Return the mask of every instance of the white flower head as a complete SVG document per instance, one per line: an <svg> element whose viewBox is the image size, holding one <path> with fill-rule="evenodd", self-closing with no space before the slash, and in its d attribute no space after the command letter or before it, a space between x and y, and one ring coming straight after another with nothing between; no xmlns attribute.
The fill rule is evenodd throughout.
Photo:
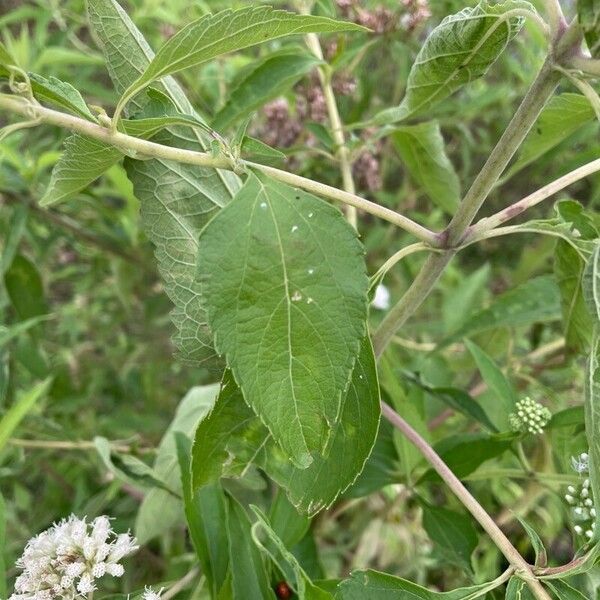
<svg viewBox="0 0 600 600"><path fill-rule="evenodd" d="M142 600L160 600L163 589L162 587L158 592L156 592L149 587L146 586L145 589L144 593L142 595Z"/></svg>
<svg viewBox="0 0 600 600"><path fill-rule="evenodd" d="M550 411L544 406L528 397L516 403L514 412L509 415L509 422L511 427L514 431L527 432L536 435L543 433L544 428L548 423L552 416Z"/></svg>
<svg viewBox="0 0 600 600"><path fill-rule="evenodd" d="M391 298L390 292L388 288L382 284L379 284L376 289L374 297L371 303L374 308L381 310L387 310L390 308Z"/></svg>
<svg viewBox="0 0 600 600"><path fill-rule="evenodd" d="M572 457L571 461L573 469L581 476L582 480L580 484L575 486L572 485L567 487L567 493L564 497L571 510L572 519L575 524L573 528L576 534L584 537L589 540L593 537L596 524L596 509L594 504L593 493L590 480L588 476L589 470L589 455L585 452L576 457Z"/></svg>
<svg viewBox="0 0 600 600"><path fill-rule="evenodd" d="M108 517L102 515L88 524L85 518L80 519L72 515L66 519L54 524L48 529L30 540L16 566L23 571L16 580L14 593L8 600L51 600L58 599L71 600L89 594L96 589L95 580L107 574L118 578L125 572L119 561L138 549L135 539L129 534L118 535L112 530Z"/></svg>

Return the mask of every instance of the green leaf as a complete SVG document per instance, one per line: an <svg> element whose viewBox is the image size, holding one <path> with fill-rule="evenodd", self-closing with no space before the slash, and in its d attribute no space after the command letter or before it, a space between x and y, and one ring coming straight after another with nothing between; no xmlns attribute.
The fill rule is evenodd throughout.
<svg viewBox="0 0 600 600"><path fill-rule="evenodd" d="M599 333L600 329L597 324L587 366L585 396L585 417L586 433L589 446L589 475L594 499L600 498L600 437L598 433L600 429L600 338ZM600 515L596 519L594 538L596 541L600 533Z"/></svg>
<svg viewBox="0 0 600 600"><path fill-rule="evenodd" d="M94 438L94 444L99 455L108 471L124 482L130 483L134 486L145 486L156 487L163 490L177 498L179 497L177 493L169 487L168 483L161 479L160 475L144 462L134 456L120 455L112 450L109 442L105 437L98 436Z"/></svg>
<svg viewBox="0 0 600 600"><path fill-rule="evenodd" d="M440 343L442 347L468 336L499 327L513 327L540 322L557 320L561 317L560 295L559 290L552 276L542 276L532 279L506 292L495 298L489 307L473 314L467 322L455 332Z"/></svg>
<svg viewBox="0 0 600 600"><path fill-rule="evenodd" d="M275 600L275 594L270 587L262 554L253 541L254 537L250 520L244 509L233 497L227 495L227 529L229 541L229 556L232 592L232 600L246 600L250 598L263 599L267 600L271 599Z"/></svg>
<svg viewBox="0 0 600 600"><path fill-rule="evenodd" d="M89 109L79 91L70 84L62 81L52 76L47 78L34 73L29 73L30 80L33 93L36 98L43 103L47 103L72 113L85 119L96 122L96 119Z"/></svg>
<svg viewBox="0 0 600 600"><path fill-rule="evenodd" d="M576 351L583 351L589 347L591 332L591 318L583 298L582 283L585 267L585 263L575 248L564 240L558 240L555 251L554 260L554 272L561 295L561 302L563 317L563 325L567 347Z"/></svg>
<svg viewBox="0 0 600 600"><path fill-rule="evenodd" d="M285 493L279 488L269 510L269 521L273 529L277 535L287 547L293 547L303 539L310 526L310 518L305 514L301 514L289 500Z"/></svg>
<svg viewBox="0 0 600 600"><path fill-rule="evenodd" d="M0 452L4 449L19 424L34 407L37 402L47 393L50 387L52 380L49 378L40 383L35 385L26 391L19 395L14 403L5 413L0 419Z"/></svg>
<svg viewBox="0 0 600 600"><path fill-rule="evenodd" d="M364 31L364 28L352 23L336 21L329 18L296 14L263 6L244 8L236 11L226 10L213 14L206 15L190 23L165 43L142 75L125 90L117 108L124 106L126 102L153 81L203 63L223 54L232 52L292 34L302 34L312 32Z"/></svg>
<svg viewBox="0 0 600 600"><path fill-rule="evenodd" d="M516 162L509 169L507 177L512 176L556 146L580 129L585 124L594 121L595 113L588 99L583 95L572 93L564 93L552 97L542 111L535 124L528 134L519 152Z"/></svg>
<svg viewBox="0 0 600 600"><path fill-rule="evenodd" d="M566 582L558 579L545 582L553 590L559 600L587 600L587 596L578 590L574 588Z"/></svg>
<svg viewBox="0 0 600 600"><path fill-rule="evenodd" d="M123 158L123 154L119 149L97 140L79 135L72 135L65 140L63 154L54 168L46 191L40 202L40 206L51 206L65 201L86 188L109 169L113 165Z"/></svg>
<svg viewBox="0 0 600 600"><path fill-rule="evenodd" d="M535 553L535 567L547 567L547 552L541 539L533 527L530 525L523 519L517 515L516 517L524 528L530 540Z"/></svg>
<svg viewBox="0 0 600 600"><path fill-rule="evenodd" d="M472 572L471 557L478 543L478 534L470 517L445 508L433 506L423 502L423 527L432 541L435 545L435 549L439 551L446 560L466 569Z"/></svg>
<svg viewBox="0 0 600 600"><path fill-rule="evenodd" d="M508 415L513 411L518 398L515 390L503 373L490 356L475 344L469 340L465 340L465 344L473 357L483 379L489 388L495 395L498 400L503 406L503 410L497 415L495 424L500 430L505 431L509 428Z"/></svg>
<svg viewBox="0 0 600 600"><path fill-rule="evenodd" d="M593 253L587 262L583 276L583 280L582 284L583 290L583 296L589 312L596 323L600 323L600 244L596 245Z"/></svg>
<svg viewBox="0 0 600 600"><path fill-rule="evenodd" d="M492 582L446 592L434 592L404 579L372 570L354 571L349 579L342 581L339 586L339 591L336 600L444 600L470 600L484 596L486 591L490 591L496 588L499 584Z"/></svg>
<svg viewBox="0 0 600 600"><path fill-rule="evenodd" d="M584 407L580 405L568 408L553 414L552 418L546 427L546 429L550 429L564 427L576 427L584 424Z"/></svg>
<svg viewBox="0 0 600 600"><path fill-rule="evenodd" d="M195 489L214 481L222 475L239 475L252 460L264 469L280 485L285 488L292 503L298 510L313 514L331 505L336 498L354 482L362 470L375 442L379 421L379 394L373 353L368 338L363 342L361 352L353 370L352 379L344 399L339 420L333 432L330 452L326 458L318 455L307 469L296 469L273 441L266 428L245 403L242 394L229 372L225 375L220 395L213 410L198 426L195 437L192 462L193 484ZM223 468L225 461L229 466Z"/></svg>
<svg viewBox="0 0 600 600"><path fill-rule="evenodd" d="M28 331L40 323L45 321L51 318L51 315L40 315L17 323L7 327L0 325L0 348L1 348L12 340L18 337L22 334Z"/></svg>
<svg viewBox="0 0 600 600"><path fill-rule="evenodd" d="M506 589L505 600L535 600L535 598L524 580L514 576L509 580L509 582Z"/></svg>
<svg viewBox="0 0 600 600"><path fill-rule="evenodd" d="M181 358L196 364L213 364L216 359L200 299L199 286L195 281L196 261L200 231L214 213L227 203L239 187L239 178L230 172L160 160L136 161L128 159L126 165L128 174L134 185L135 194L141 202L142 225L146 234L156 247L156 255L166 292L175 305L172 318L178 330L175 339ZM154 58L154 54L139 31L115 0L87 0L91 28L105 55L109 72L117 91L121 92L140 76ZM210 147L211 137L197 128L177 126L162 130L153 140L174 147L203 151ZM154 85L170 98L179 113L191 115L202 121L179 86L170 76ZM148 94L138 95L132 106L141 111L151 98Z"/></svg>
<svg viewBox="0 0 600 600"><path fill-rule="evenodd" d="M41 276L34 263L24 256L19 254L13 261L10 267L6 272L4 278L5 287L12 303L17 313L22 320L26 320L43 315L49 311L45 301L44 288Z"/></svg>
<svg viewBox="0 0 600 600"><path fill-rule="evenodd" d="M464 478L473 472L485 462L501 455L511 447L513 438L505 435L492 435L477 433L474 434L461 434L452 436L435 445L435 450L455 474L458 478ZM431 469L422 476L421 481L440 481L439 475Z"/></svg>
<svg viewBox="0 0 600 600"><path fill-rule="evenodd" d="M0 67L5 67L13 65L17 65L15 60L2 42L0 42ZM8 71L2 70L0 74L8 74Z"/></svg>
<svg viewBox="0 0 600 600"><path fill-rule="evenodd" d="M16 206L10 220L7 233L4 239L2 251L0 258L0 277L3 277L6 272L10 267L18 250L21 240L26 230L27 221L29 212L29 207L24 203Z"/></svg>
<svg viewBox="0 0 600 600"><path fill-rule="evenodd" d="M584 32L585 38L592 57L596 58L600 57L600 3L596 0L577 0L577 9L579 22Z"/></svg>
<svg viewBox="0 0 600 600"><path fill-rule="evenodd" d="M7 597L6 568L4 556L6 545L6 522L7 524L6 505L4 499L0 492L0 597Z"/></svg>
<svg viewBox="0 0 600 600"><path fill-rule="evenodd" d="M217 350L225 355L247 402L260 417L283 450L298 467L307 468L319 454L328 454L333 429L338 420L345 389L365 331L367 280L362 247L354 232L337 209L313 196L280 183L251 176L235 199L212 220L202 233L198 259L201 288Z"/></svg>
<svg viewBox="0 0 600 600"><path fill-rule="evenodd" d="M405 96L400 106L383 111L376 118L377 123L384 124L399 121L428 110L466 84L484 75L510 42L519 33L524 21L523 16L510 12L516 9L534 11L530 3L518 0L507 0L496 4L483 0L474 7L465 8L459 13L446 17L429 35L421 49L409 74Z"/></svg>
<svg viewBox="0 0 600 600"><path fill-rule="evenodd" d="M275 164L283 162L286 158L285 154L269 146L263 142L254 138L248 136L244 136L241 147L241 155L248 160L258 162L264 164Z"/></svg>
<svg viewBox="0 0 600 600"><path fill-rule="evenodd" d="M438 121L428 121L415 125L402 127L396 129L392 136L394 146L408 171L416 182L428 195L435 204L450 214L454 213L460 201L460 182L452 164L446 154L444 141Z"/></svg>
<svg viewBox="0 0 600 600"><path fill-rule="evenodd" d="M252 66L231 92L223 108L217 113L212 122L212 127L220 132L236 121L248 115L272 99L283 94L293 86L301 77L310 71L321 62L314 55L303 52L289 50L279 54L272 54Z"/></svg>
<svg viewBox="0 0 600 600"><path fill-rule="evenodd" d="M279 569L288 584L296 593L300 600L333 600L333 595L317 587L310 579L302 568L293 554L289 551L270 525L266 516L255 506L251 507L258 520L252 527L252 537L257 546Z"/></svg>
<svg viewBox="0 0 600 600"><path fill-rule="evenodd" d="M179 492L180 476L175 438L175 433L182 433L187 436L191 437L199 420L205 416L211 409L215 401L218 390L218 385L193 387L180 402L171 423L165 432L157 450L153 468L158 477L167 484L169 488ZM171 494L160 488L154 488L146 494L137 514L135 526L135 535L142 544L157 536L162 535L181 521L181 502Z"/></svg>

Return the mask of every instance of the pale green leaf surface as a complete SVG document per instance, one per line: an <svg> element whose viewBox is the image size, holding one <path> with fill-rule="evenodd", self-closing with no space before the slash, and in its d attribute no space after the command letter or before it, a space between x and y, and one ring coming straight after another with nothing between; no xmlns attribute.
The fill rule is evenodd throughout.
<svg viewBox="0 0 600 600"><path fill-rule="evenodd" d="M2 451L21 422L34 407L39 400L46 394L53 380L47 379L36 385L18 395L15 401L4 414L0 419L0 451Z"/></svg>
<svg viewBox="0 0 600 600"><path fill-rule="evenodd" d="M600 324L600 244L597 244L594 250L586 265L583 276L583 295L589 311L596 323Z"/></svg>
<svg viewBox="0 0 600 600"><path fill-rule="evenodd" d="M217 350L225 356L246 401L260 417L284 452L301 468L306 468L318 455L327 453L333 428L338 421L343 398L365 329L368 279L363 258L364 251L353 230L337 209L313 196L280 183L251 176L233 202L214 218L201 234L198 262L199 280Z"/></svg>
<svg viewBox="0 0 600 600"><path fill-rule="evenodd" d="M213 14L206 15L186 26L164 44L143 74L126 89L121 99L121 103L132 97L143 88L153 81L203 63L217 56L242 49L292 34L349 31L353 30L364 31L364 28L349 22L336 21L329 18L309 15L301 15L264 6L254 6L233 11L229 9Z"/></svg>
<svg viewBox="0 0 600 600"><path fill-rule="evenodd" d="M232 123L250 114L265 103L289 90L294 83L321 62L312 54L289 52L272 55L261 61L240 80L230 94L223 108L217 113L212 122L212 127L217 130L222 131Z"/></svg>
<svg viewBox="0 0 600 600"><path fill-rule="evenodd" d="M62 81L52 76L47 78L34 73L29 73L33 94L39 101L51 104L90 121L97 121L89 109L79 91L70 84Z"/></svg>
<svg viewBox="0 0 600 600"><path fill-rule="evenodd" d="M460 200L460 185L458 177L446 153L444 141L438 121L427 121L416 125L401 127L397 128L392 136L393 143L405 166L418 185L425 191L434 203L448 213L453 214Z"/></svg>
<svg viewBox="0 0 600 600"><path fill-rule="evenodd" d="M577 10L579 22L584 32L585 38L592 57L596 58L600 57L600 2L597 0L577 0Z"/></svg>
<svg viewBox="0 0 600 600"><path fill-rule="evenodd" d="M589 475L594 498L600 498L600 437L598 433L600 429L600 339L599 334L600 328L597 324L587 367L585 393L585 419L586 433L589 446ZM598 540L600 533L599 517L597 517L594 539Z"/></svg>
<svg viewBox="0 0 600 600"><path fill-rule="evenodd" d="M554 591L558 600L587 600L587 596L578 590L574 588L566 582L559 579L548 582L548 586Z"/></svg>
<svg viewBox="0 0 600 600"><path fill-rule="evenodd" d="M180 476L175 438L175 433L180 432L191 437L199 420L212 408L218 392L218 385L193 387L181 401L174 416L159 445L153 468L157 475L172 489L180 490ZM136 518L135 529L136 536L141 543L145 543L150 539L165 532L178 523L182 516L180 501L164 490L157 488L149 491L142 502Z"/></svg>
<svg viewBox="0 0 600 600"><path fill-rule="evenodd" d="M159 269L165 281L165 290L175 305L172 316L177 329L175 342L183 359L198 364L215 362L215 356L211 338L207 329L198 289L194 282L196 259L200 231L214 212L227 203L239 187L239 178L230 172L160 160L138 161L127 160L127 171L134 185L134 192L141 202L142 224L147 235L155 245ZM117 90L120 94L144 72L154 57L154 53L128 16L115 0L88 0L88 12L92 30L105 55L109 73ZM162 130L154 141L181 148L203 151L210 147L210 139L206 133L194 128L178 126ZM172 100L180 113L191 115L202 121L175 80L168 76L155 86ZM142 109L148 101L148 95L138 95L133 104L134 108Z"/></svg>
<svg viewBox="0 0 600 600"><path fill-rule="evenodd" d="M535 10L528 2L517 0L507 0L497 3L493 3L483 0L474 7L468 7L456 14L446 17L429 35L421 49L409 74L405 96L399 107L386 110L377 115L376 121L382 124L396 122L428 110L466 84L484 75L510 42L520 30L523 24L523 16L511 15L510 11L514 9Z"/></svg>
<svg viewBox="0 0 600 600"><path fill-rule="evenodd" d="M547 552L543 542L534 528L526 521L517 515L515 515L525 530L530 540L535 553L535 566L540 567L547 567Z"/></svg>
<svg viewBox="0 0 600 600"><path fill-rule="evenodd" d="M595 115L594 111L588 99L581 94L569 93L564 93L552 97L542 111L535 124L524 141L514 165L510 167L508 174L509 177L516 173L526 166L530 164L573 134L587 123L593 122Z"/></svg>
<svg viewBox="0 0 600 600"><path fill-rule="evenodd" d="M505 595L505 600L535 600L535 598L532 594L526 582L522 579L512 576L508 583Z"/></svg>
<svg viewBox="0 0 600 600"><path fill-rule="evenodd" d="M120 150L103 142L76 134L67 138L64 143L63 155L52 171L51 178L45 193L40 202L40 206L49 206L65 201L86 188L124 156Z"/></svg>

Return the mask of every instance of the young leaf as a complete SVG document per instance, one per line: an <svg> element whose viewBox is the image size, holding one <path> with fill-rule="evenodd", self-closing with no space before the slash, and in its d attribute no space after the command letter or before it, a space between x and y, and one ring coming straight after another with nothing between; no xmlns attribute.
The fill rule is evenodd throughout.
<svg viewBox="0 0 600 600"><path fill-rule="evenodd" d="M35 264L23 255L18 255L13 261L10 267L6 272L4 278L4 283L10 299L17 313L21 320L27 320L39 316L44 315L49 311L45 300L43 280Z"/></svg>
<svg viewBox="0 0 600 600"><path fill-rule="evenodd" d="M584 32L589 51L593 58L600 58L600 5L597 0L577 0L577 9L579 22Z"/></svg>
<svg viewBox="0 0 600 600"><path fill-rule="evenodd" d="M355 481L362 470L375 442L379 423L379 391L372 348L367 337L364 341L352 374L352 380L344 398L339 420L332 434L331 448L327 457L315 456L313 463L306 469L296 469L273 441L266 428L245 403L241 392L230 374L225 375L220 395L213 410L199 425L196 431L192 462L193 484L195 489L215 480L223 474L223 463L230 462L225 474L238 475L251 460L263 468L280 485L285 488L292 503L298 510L313 514L331 505L334 500Z"/></svg>
<svg viewBox="0 0 600 600"><path fill-rule="evenodd" d="M525 520L518 516L517 518L527 533L535 553L535 566L539 567L543 567L547 566L547 553L544 544L535 530Z"/></svg>
<svg viewBox="0 0 600 600"><path fill-rule="evenodd" d="M196 364L211 364L216 360L200 299L198 285L194 282L199 233L214 212L227 203L239 187L239 178L230 172L158 160L142 161L126 160L126 167L136 195L141 202L142 225L150 240L155 244L160 273L165 281L165 290L175 305L172 318L177 328L175 342L183 359ZM146 41L125 12L115 0L87 0L91 28L105 55L109 72L118 92L122 92L146 70L154 55ZM170 127L160 132L156 141L167 145L195 150L205 150L211 146L208 134L196 128L182 127ZM179 112L199 118L179 85L168 76L155 86L170 98ZM132 105L140 111L151 98L145 94L137 96Z"/></svg>
<svg viewBox="0 0 600 600"><path fill-rule="evenodd" d="M321 62L313 55L305 53L287 51L280 54L273 54L262 60L250 70L245 75L231 92L223 108L217 113L212 122L212 127L218 131L222 131L237 120L245 117L270 100L282 94L292 87L300 78Z"/></svg>
<svg viewBox="0 0 600 600"><path fill-rule="evenodd" d="M465 8L457 14L446 17L430 34L418 55L409 75L405 96L399 107L385 110L377 115L376 121L381 124L396 122L428 110L466 84L484 75L510 42L519 33L524 21L522 12L535 10L529 3L521 0L507 0L497 3L482 0L474 7ZM519 12L518 16L513 12L516 8Z"/></svg>
<svg viewBox="0 0 600 600"><path fill-rule="evenodd" d="M5 413L0 419L0 451L2 451L10 439L18 425L33 408L38 401L48 392L52 381L51 379L47 379L42 382L32 387L19 395L14 403Z"/></svg>
<svg viewBox="0 0 600 600"><path fill-rule="evenodd" d="M530 280L506 292L494 299L490 306L472 315L468 321L455 332L440 343L442 347L459 340L464 337L499 327L512 327L540 322L557 320L561 317L560 292L552 276L541 276Z"/></svg>
<svg viewBox="0 0 600 600"><path fill-rule="evenodd" d="M306 468L318 455L327 453L332 431L338 420L343 397L365 331L367 280L362 247L354 232L337 209L315 197L282 184L251 175L235 199L210 222L201 235L198 262L199 280L217 350L225 355L246 401L260 417L284 452L301 468Z"/></svg>
<svg viewBox="0 0 600 600"><path fill-rule="evenodd" d="M553 590L558 600L587 600L587 596L564 581L559 579L547 581L547 585Z"/></svg>
<svg viewBox="0 0 600 600"><path fill-rule="evenodd" d="M294 590L300 600L333 600L333 595L317 587L310 579L302 568L293 554L289 551L270 525L266 516L255 506L251 507L258 520L252 527L252 537L257 546L280 570L289 586Z"/></svg>
<svg viewBox="0 0 600 600"><path fill-rule="evenodd" d="M310 518L305 514L301 514L289 500L285 493L279 488L271 505L269 512L269 521L274 531L281 540L284 545L288 547L293 547L303 539L310 527Z"/></svg>
<svg viewBox="0 0 600 600"><path fill-rule="evenodd" d="M588 348L592 329L590 315L583 297L582 288L582 280L584 272L585 263L575 248L564 240L558 240L555 251L554 270L560 292L563 317L563 325L567 347L576 351L583 351Z"/></svg>
<svg viewBox="0 0 600 600"><path fill-rule="evenodd" d="M483 379L491 391L495 394L499 401L503 406L503 410L495 424L500 430L504 431L508 429L508 415L513 411L518 398L514 388L490 356L475 344L469 340L465 340L465 344L473 357Z"/></svg>
<svg viewBox="0 0 600 600"><path fill-rule="evenodd" d="M580 129L585 124L591 122L595 119L594 109L587 98L583 95L571 93L564 93L552 97L541 113L538 119L526 138L520 150L516 161L508 172L507 177L510 177L518 172Z"/></svg>
<svg viewBox="0 0 600 600"><path fill-rule="evenodd" d="M447 592L433 592L421 586L401 578L372 570L354 571L349 579L342 581L338 588L339 592L335 599L344 600L397 600L401 599L414 600L470 600L484 596L486 592L495 589L499 584L495 582L485 583L466 588L462 588Z"/></svg>
<svg viewBox="0 0 600 600"><path fill-rule="evenodd" d="M364 31L364 28L352 23L336 21L329 18L309 15L301 15L264 6L244 8L236 11L226 10L213 14L206 15L190 23L165 43L142 75L125 90L117 106L116 113L134 96L153 81L208 61L217 56L242 49L291 34L349 31L353 30Z"/></svg>
<svg viewBox="0 0 600 600"><path fill-rule="evenodd" d="M32 90L34 95L39 101L48 103L70 112L85 119L95 122L96 120L78 90L70 84L51 76L47 78L34 73L29 73Z"/></svg>
<svg viewBox="0 0 600 600"><path fill-rule="evenodd" d="M252 526L250 520L243 508L232 496L226 495L227 514L227 529L229 544L229 559L231 576L232 600L245 600L252 598L270 600L275 600L275 595L270 587L262 555L253 540Z"/></svg>
<svg viewBox="0 0 600 600"><path fill-rule="evenodd" d="M397 128L392 136L392 141L406 168L417 183L429 196L433 202L449 214L453 214L460 200L460 185L458 177L445 151L445 146L438 121L427 121L416 125Z"/></svg>
<svg viewBox="0 0 600 600"><path fill-rule="evenodd" d="M596 323L600 323L600 244L596 245L593 253L587 263L583 276L583 295L589 311Z"/></svg>
<svg viewBox="0 0 600 600"><path fill-rule="evenodd" d="M535 600L535 599L526 582L522 579L512 576L506 588L505 600Z"/></svg>
<svg viewBox="0 0 600 600"><path fill-rule="evenodd" d="M180 476L175 440L175 433L181 433L190 437L193 433L196 425L202 417L209 412L214 404L218 391L218 385L193 387L184 397L179 404L172 421L159 444L153 468L158 477L167 484L170 489L180 492L179 482ZM181 502L171 494L160 488L154 488L145 495L137 515L135 526L135 533L140 543L145 543L149 540L164 533L176 525L181 520Z"/></svg>
<svg viewBox="0 0 600 600"><path fill-rule="evenodd" d="M119 149L100 141L79 135L72 135L65 140L63 155L52 171L51 178L45 193L40 202L40 206L50 206L65 201L86 188L114 164L123 158L123 154Z"/></svg>
<svg viewBox="0 0 600 600"><path fill-rule="evenodd" d="M600 498L600 436L598 432L600 428L600 344L599 327L596 326L587 368L585 394L585 417L586 433L589 446L589 475L594 498ZM600 515L596 518L595 537L596 541L600 533Z"/></svg>
<svg viewBox="0 0 600 600"><path fill-rule="evenodd" d="M226 498L219 484L207 486L193 495L190 475L191 443L188 437L182 432L175 432L174 437L177 450L178 462L183 492L184 509L190 537L209 587L212 592L212 597L216 597L219 591L224 586L228 571L228 552L229 546L226 528Z"/></svg>
<svg viewBox="0 0 600 600"><path fill-rule="evenodd" d="M445 559L467 570L472 572L471 557L478 543L478 534L470 517L442 507L431 506L423 501L423 526L436 548L443 555Z"/></svg>

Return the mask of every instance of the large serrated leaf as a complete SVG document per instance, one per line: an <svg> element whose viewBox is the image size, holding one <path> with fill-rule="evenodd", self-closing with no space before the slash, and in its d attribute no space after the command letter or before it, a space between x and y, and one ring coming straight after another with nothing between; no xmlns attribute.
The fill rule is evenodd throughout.
<svg viewBox="0 0 600 600"><path fill-rule="evenodd" d="M445 146L438 121L429 121L415 125L397 128L392 137L393 144L402 159L405 166L418 185L422 187L434 203L448 213L453 214L460 200L460 185L458 177L445 151Z"/></svg>
<svg viewBox="0 0 600 600"><path fill-rule="evenodd" d="M483 0L474 7L468 7L456 14L446 17L430 34L419 53L409 75L405 96L400 106L383 111L376 118L377 122L384 124L399 121L426 111L453 93L462 86L484 75L523 26L523 17L511 12L515 9L534 11L533 7L527 2L519 0L507 0L503 2L493 3Z"/></svg>
<svg viewBox="0 0 600 600"><path fill-rule="evenodd" d="M196 431L192 459L193 487L198 488L217 480L221 475L239 475L251 461L265 469L270 476L286 490L291 502L301 511L313 514L331 505L337 497L353 483L361 472L376 440L380 418L379 395L375 362L369 338L364 341L354 369L351 383L345 398L339 421L333 433L331 449L327 458L317 457L307 469L296 469L273 441L266 428L247 405L231 374L226 374L218 400L213 410L199 425Z"/></svg>
<svg viewBox="0 0 600 600"><path fill-rule="evenodd" d="M311 195L283 184L250 174L246 183L235 199L210 222L201 235L198 259L198 276L217 350L224 354L245 399L266 425L276 441L297 466L306 468L319 454L326 454L332 431L339 418L342 401L365 330L368 283L362 245L338 209Z"/></svg>
<svg viewBox="0 0 600 600"><path fill-rule="evenodd" d="M165 280L165 290L175 305L173 320L178 329L175 342L183 359L198 364L209 364L216 358L205 322L205 316L200 304L198 289L194 282L199 233L212 214L227 203L239 187L239 179L232 173L213 169L158 160L136 161L128 159L126 166L134 185L134 191L142 206L142 226L155 246L160 271ZM154 55L144 38L115 0L87 0L91 28L105 55L110 75L118 92L122 92L146 70ZM207 134L196 128L177 126L162 130L154 140L167 145L193 150L204 150L211 145ZM171 99L179 112L201 119L194 110L181 88L171 77L167 77L155 86ZM133 107L141 111L148 99L148 95L140 95L134 100Z"/></svg>
<svg viewBox="0 0 600 600"><path fill-rule="evenodd" d="M257 6L234 10L227 9L212 15L206 15L189 24L166 42L140 77L128 86L118 105L123 106L129 99L153 81L203 63L217 56L289 35L313 32L334 32L365 29L353 23L336 21L330 18L307 15L301 15L265 6Z"/></svg>

